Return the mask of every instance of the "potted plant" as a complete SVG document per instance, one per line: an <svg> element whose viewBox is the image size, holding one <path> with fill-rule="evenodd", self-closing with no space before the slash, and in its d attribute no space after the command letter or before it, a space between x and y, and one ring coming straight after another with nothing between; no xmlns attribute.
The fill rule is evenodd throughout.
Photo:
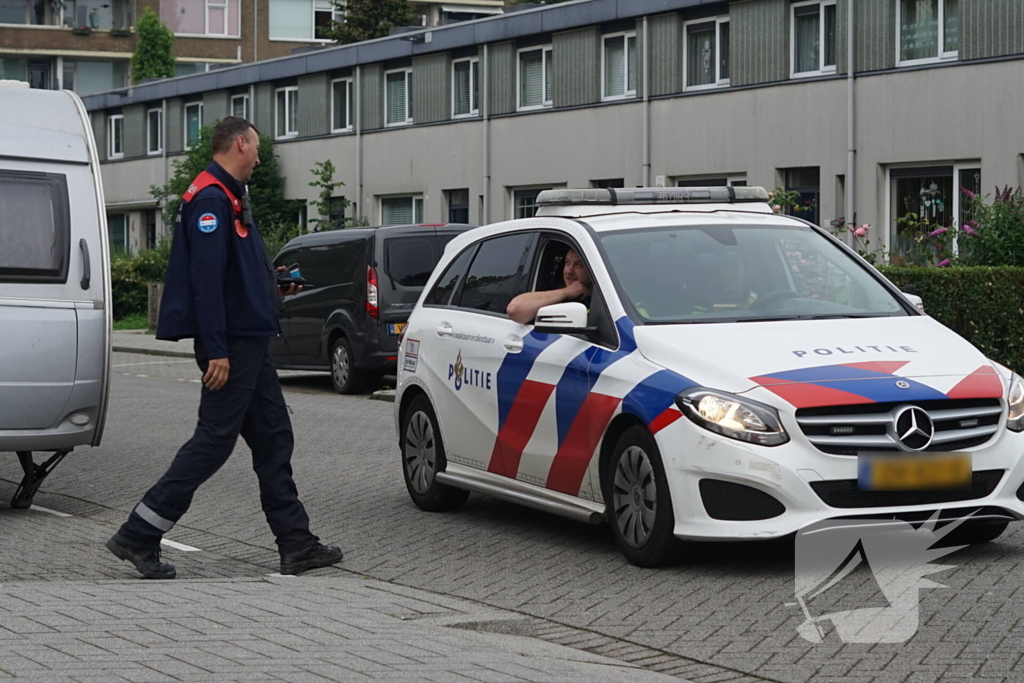
<svg viewBox="0 0 1024 683"><path fill-rule="evenodd" d="M87 35L91 34L92 30L89 26L76 26L71 29L72 33L78 35Z"/></svg>

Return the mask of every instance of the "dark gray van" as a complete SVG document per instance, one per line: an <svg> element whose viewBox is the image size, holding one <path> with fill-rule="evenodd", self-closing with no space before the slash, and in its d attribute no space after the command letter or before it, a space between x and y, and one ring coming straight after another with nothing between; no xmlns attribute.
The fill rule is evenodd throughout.
<svg viewBox="0 0 1024 683"><path fill-rule="evenodd" d="M107 410L110 366L111 291L106 222L98 158L90 120L80 99L72 92L28 89L27 85L0 81L0 342L0 452L16 451L24 474L11 502L13 508L28 508L42 481L73 448L100 445ZM34 461L34 453L41 453L42 462Z"/></svg>
<svg viewBox="0 0 1024 683"><path fill-rule="evenodd" d="M288 242L275 259L275 267L285 266L291 274L308 282L301 293L280 299L278 311L283 335L271 341L271 351L278 367L285 369L330 371L333 385L339 393L349 394L376 388L384 375L396 373L399 337L412 310L448 242L457 235L475 226L459 224L410 225L347 229L302 235Z"/></svg>

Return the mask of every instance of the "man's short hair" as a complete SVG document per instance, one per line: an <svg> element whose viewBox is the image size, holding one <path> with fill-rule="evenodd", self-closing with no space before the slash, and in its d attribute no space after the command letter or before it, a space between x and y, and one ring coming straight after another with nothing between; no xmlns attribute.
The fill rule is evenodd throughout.
<svg viewBox="0 0 1024 683"><path fill-rule="evenodd" d="M214 154L221 154L229 151L235 140L238 135L245 135L248 129L253 129L259 136L259 131L249 122L243 118L234 116L227 116L218 123L213 132L211 142Z"/></svg>

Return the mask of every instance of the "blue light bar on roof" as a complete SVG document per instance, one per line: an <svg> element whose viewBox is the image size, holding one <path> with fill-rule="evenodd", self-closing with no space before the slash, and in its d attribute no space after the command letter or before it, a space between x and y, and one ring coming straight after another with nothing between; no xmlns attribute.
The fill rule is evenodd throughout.
<svg viewBox="0 0 1024 683"><path fill-rule="evenodd" d="M768 202L770 196L763 187L688 187L686 188L648 188L626 189L603 188L587 189L563 189L547 190L540 193L536 202L538 206L590 205L639 205L662 204L686 204Z"/></svg>

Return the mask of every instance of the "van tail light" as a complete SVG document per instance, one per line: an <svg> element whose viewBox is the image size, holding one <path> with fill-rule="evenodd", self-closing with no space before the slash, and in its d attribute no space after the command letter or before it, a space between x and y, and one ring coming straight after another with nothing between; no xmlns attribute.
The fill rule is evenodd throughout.
<svg viewBox="0 0 1024 683"><path fill-rule="evenodd" d="M378 291L378 280L376 270L372 266L368 266L367 271L366 300L366 311L374 320L379 320Z"/></svg>

